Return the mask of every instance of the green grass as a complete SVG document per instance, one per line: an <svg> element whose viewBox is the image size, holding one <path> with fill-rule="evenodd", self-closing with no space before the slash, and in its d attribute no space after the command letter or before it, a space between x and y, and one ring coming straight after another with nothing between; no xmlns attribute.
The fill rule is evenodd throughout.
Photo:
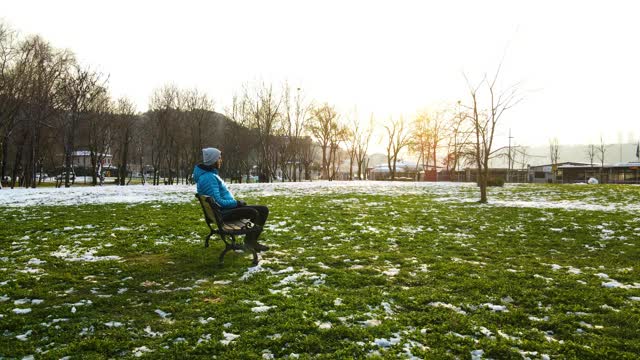
<svg viewBox="0 0 640 360"><path fill-rule="evenodd" d="M367 195L355 194L242 198L249 202L268 205L272 212L263 237L272 250L261 255L260 270L249 276L250 255L242 252L228 253L222 266L216 262L223 243L215 241L205 250L202 239L208 232L198 203L83 206L0 208L0 357L19 358L29 355L44 359L134 357L136 349L142 357L267 358L299 357L304 358L362 358L366 357L471 358L471 351L483 349L483 357L498 359L522 359L521 350L530 356L573 359L636 358L640 351L640 302L631 298L640 297L639 241L640 217L633 212L520 208L437 201L430 195ZM494 199L509 200L525 191L550 193L554 201L597 197L622 204L640 197L640 187L567 187L541 186L495 189ZM120 260L73 262L53 255L65 249L82 254L93 247L95 256L119 256ZM601 284L614 280L630 288L606 288ZM240 336L225 346L223 332ZM43 303L16 304L20 299L40 299ZM31 308L28 314L14 314L15 308ZM15 338L31 331L22 341ZM163 318L156 310L171 314Z"/></svg>

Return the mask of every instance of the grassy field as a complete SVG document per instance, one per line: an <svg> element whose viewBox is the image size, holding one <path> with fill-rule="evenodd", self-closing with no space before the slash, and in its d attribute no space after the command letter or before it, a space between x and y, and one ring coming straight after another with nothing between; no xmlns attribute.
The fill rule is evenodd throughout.
<svg viewBox="0 0 640 360"><path fill-rule="evenodd" d="M99 359L113 357L182 358L197 357L226 359L323 358L568 359L635 359L640 353L640 262L640 187L524 185L490 190L491 205L476 204L477 190L474 186L414 187L410 184L377 187L375 183L363 192L352 186L336 192L332 186L288 190L285 185L265 190L258 185L232 188L238 198L270 206L271 213L263 241L273 249L261 255L261 265L251 268L249 253L229 253L223 265L216 263L223 244L217 240L206 250L202 240L208 231L199 206L186 186L184 202L121 203L53 206L0 206L0 358Z"/></svg>

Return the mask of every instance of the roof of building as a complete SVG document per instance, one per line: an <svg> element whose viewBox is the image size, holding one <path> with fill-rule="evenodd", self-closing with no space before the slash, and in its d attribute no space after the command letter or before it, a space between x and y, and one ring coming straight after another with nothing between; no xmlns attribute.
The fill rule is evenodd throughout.
<svg viewBox="0 0 640 360"><path fill-rule="evenodd" d="M607 168L620 168L639 167L640 169L640 162L627 162L627 163L605 164L602 167L600 164L596 164L590 165L592 164L576 165L569 165L559 166L559 168L567 169L572 168Z"/></svg>

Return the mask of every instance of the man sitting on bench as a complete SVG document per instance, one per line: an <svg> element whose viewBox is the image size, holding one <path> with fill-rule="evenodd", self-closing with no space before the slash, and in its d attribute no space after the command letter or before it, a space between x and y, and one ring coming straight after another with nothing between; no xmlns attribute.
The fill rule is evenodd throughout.
<svg viewBox="0 0 640 360"><path fill-rule="evenodd" d="M223 221L231 221L241 219L249 219L255 224L263 226L266 222L269 212L267 206L257 205L248 205L243 201L235 199L218 173L222 163L221 151L215 148L206 148L202 150L203 154L203 163L198 165L194 168L193 177L197 184L197 194L210 196L213 200L220 205ZM268 250L270 248L257 242L258 238L262 230L247 234L244 242L246 247L252 248L259 252Z"/></svg>

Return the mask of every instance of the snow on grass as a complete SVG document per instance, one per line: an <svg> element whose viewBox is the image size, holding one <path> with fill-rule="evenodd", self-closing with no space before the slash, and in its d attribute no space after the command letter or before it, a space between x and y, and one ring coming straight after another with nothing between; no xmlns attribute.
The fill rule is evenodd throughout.
<svg viewBox="0 0 640 360"><path fill-rule="evenodd" d="M122 258L114 255L102 256L95 256L96 253L101 250L100 246L84 250L82 249L72 250L68 249L65 245L60 245L57 251L51 252L51 256L57 257L66 261L75 262L87 262L108 261L112 261L119 260Z"/></svg>
<svg viewBox="0 0 640 360"><path fill-rule="evenodd" d="M318 326L319 329L331 329L332 327L332 323L330 322L318 322L318 321L314 323Z"/></svg>
<svg viewBox="0 0 640 360"><path fill-rule="evenodd" d="M146 346L140 346L142 347L138 347L132 350L132 354L136 357L140 357L147 353L154 352Z"/></svg>
<svg viewBox="0 0 640 360"><path fill-rule="evenodd" d="M68 354L63 351L87 340L104 339L107 357L169 357L178 351L186 357L216 353L223 358L243 351L256 358L319 357L354 346L349 352L353 357L429 358L448 353L449 357L468 358L470 353L480 358L519 357L518 342L528 351L522 357L540 358L543 351L557 356L576 344L576 335L588 341L594 358L605 350L624 358L634 340L615 336L615 331L633 331L633 317L638 307L636 251L637 215L617 212L588 212L579 206L614 203L627 206L626 201L602 202L606 195L567 201L571 214L549 205L564 195L562 188L525 186L490 190L490 205L477 205L477 187L455 184L374 183L375 190L363 181L357 185L321 182L309 184L232 184L232 191L240 198L256 199L274 208L264 235L273 250L261 254L260 266L250 267L248 254L232 252L224 265L217 266L218 241L204 254L201 241L207 230L193 196L194 187L139 187L155 196L153 206L110 207L28 208L0 206L11 226L0 230L7 240L0 253L0 293L1 320L11 325L0 340L0 348L17 344L25 349L8 357L50 351L58 358ZM511 198L542 206L514 211L498 209ZM20 226L20 221L40 220L41 213L51 217L46 226ZM322 354L314 344L290 335L301 332L322 341ZM122 255L121 261L99 261L102 253ZM30 315L16 315L13 307L35 309ZM554 329L560 321L566 321L569 331ZM628 290L602 290L601 283ZM414 204L403 196L419 195ZM98 189L88 198L106 195ZM185 204L169 204L182 196ZM109 222L95 219L98 213ZM64 220L54 219L64 212ZM122 320L122 310L130 320Z"/></svg>
<svg viewBox="0 0 640 360"><path fill-rule="evenodd" d="M506 306L502 305L495 305L491 303L485 303L481 305L495 312L508 312L508 310Z"/></svg>
<svg viewBox="0 0 640 360"><path fill-rule="evenodd" d="M483 357L484 351L481 349L477 349L479 350L474 350L470 352L471 356L471 360L482 360L482 355Z"/></svg>
<svg viewBox="0 0 640 360"><path fill-rule="evenodd" d="M251 311L255 313L262 313L267 312L272 309L276 307L277 306L268 306L262 305L264 306L259 306L251 308Z"/></svg>
<svg viewBox="0 0 640 360"><path fill-rule="evenodd" d="M229 333L223 331L223 335L224 339L220 340L220 344L221 343L224 345L230 345L228 344L240 337L240 335Z"/></svg>
<svg viewBox="0 0 640 360"><path fill-rule="evenodd" d="M394 195L431 194L436 201L449 202L472 202L477 200L476 185L471 183L433 182L344 181L314 181L314 182L280 183L228 184L229 189L238 197L258 196L262 197L279 196L298 197L316 195L360 194L365 195ZM178 203L192 202L195 185L172 185L166 186L132 185L122 186L18 189L0 191L0 203L9 207L26 207L46 205L68 205L153 202ZM584 197L579 200L557 199L557 192L549 189L542 191L534 184L509 184L501 189L490 189L488 206L598 211L621 211L636 212L640 211L640 204L632 202L622 204L604 203L601 199ZM506 200L504 194L517 189ZM318 230L322 230L322 226L316 225ZM376 205L370 202L369 206Z"/></svg>
<svg viewBox="0 0 640 360"><path fill-rule="evenodd" d="M456 306L451 304L440 302L432 302L427 305L434 307L440 307L449 309L454 311L462 315L466 315L467 313L459 307Z"/></svg>
<svg viewBox="0 0 640 360"><path fill-rule="evenodd" d="M640 283L634 283L633 285L625 284L621 283L616 280L611 279L611 281L606 282L602 282L602 286L606 288L612 288L631 289L640 289Z"/></svg>

